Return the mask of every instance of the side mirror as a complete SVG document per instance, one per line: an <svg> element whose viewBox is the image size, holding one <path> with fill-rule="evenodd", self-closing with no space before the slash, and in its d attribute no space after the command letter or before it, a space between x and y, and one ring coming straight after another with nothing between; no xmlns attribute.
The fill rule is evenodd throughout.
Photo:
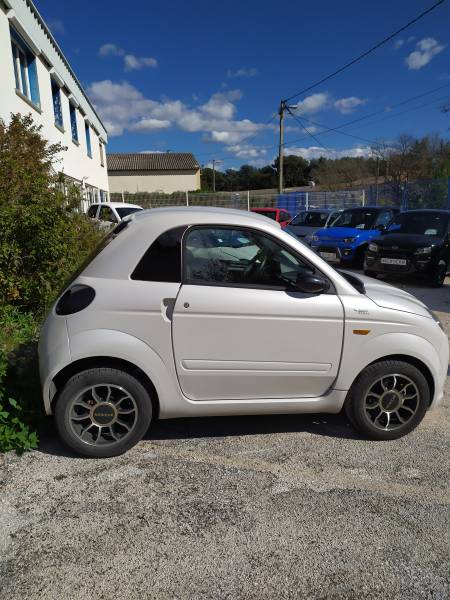
<svg viewBox="0 0 450 600"><path fill-rule="evenodd" d="M377 226L376 229L382 232L386 231L387 227L385 226L387 225L381 224Z"/></svg>
<svg viewBox="0 0 450 600"><path fill-rule="evenodd" d="M309 294L318 294L326 292L330 286L329 281L320 275L314 274L300 274L297 279L295 285L295 289L298 291Z"/></svg>

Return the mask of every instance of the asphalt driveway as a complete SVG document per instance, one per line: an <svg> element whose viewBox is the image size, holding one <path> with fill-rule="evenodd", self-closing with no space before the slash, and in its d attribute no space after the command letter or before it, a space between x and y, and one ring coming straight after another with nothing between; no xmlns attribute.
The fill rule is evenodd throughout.
<svg viewBox="0 0 450 600"><path fill-rule="evenodd" d="M390 442L371 442L360 439L341 417L311 416L249 417L168 421L154 425L147 439L122 457L96 461L67 455L56 439L45 439L40 450L18 457L11 453L0 459L0 599L140 598L171 599L362 598L428 598L448 600L450 593L450 386L443 407L427 416L419 429L401 440ZM405 286L437 312L450 333L450 279L442 290Z"/></svg>

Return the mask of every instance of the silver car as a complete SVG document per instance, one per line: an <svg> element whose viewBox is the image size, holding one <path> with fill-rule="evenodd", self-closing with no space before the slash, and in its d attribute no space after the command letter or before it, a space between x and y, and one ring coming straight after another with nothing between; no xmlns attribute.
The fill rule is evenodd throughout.
<svg viewBox="0 0 450 600"><path fill-rule="evenodd" d="M57 300L43 326L39 346L40 367L45 411L54 415L60 436L71 449L88 456L103 457L120 454L142 439L152 420L192 416L293 413L339 413L343 408L358 431L371 438L385 440L401 437L416 427L427 411L441 403L448 362L448 339L428 308L410 294L367 277L337 272L312 250L282 230L277 223L255 213L211 208L170 208L136 212L118 225L105 239L95 255Z"/></svg>

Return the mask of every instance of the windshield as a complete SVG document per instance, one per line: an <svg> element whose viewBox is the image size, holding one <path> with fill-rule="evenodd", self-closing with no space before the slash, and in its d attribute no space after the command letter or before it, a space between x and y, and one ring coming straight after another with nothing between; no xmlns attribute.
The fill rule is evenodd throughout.
<svg viewBox="0 0 450 600"><path fill-rule="evenodd" d="M116 207L116 210L120 217L122 219L131 214L140 210L143 210L139 207Z"/></svg>
<svg viewBox="0 0 450 600"><path fill-rule="evenodd" d="M442 213L430 212L419 212L415 213L411 212L406 212L399 215L393 220L388 229L389 232L424 235L438 237L444 236L448 223L448 216Z"/></svg>
<svg viewBox="0 0 450 600"><path fill-rule="evenodd" d="M325 224L329 215L329 212L309 212L305 211L296 215L290 224L293 225L309 227L323 227Z"/></svg>
<svg viewBox="0 0 450 600"><path fill-rule="evenodd" d="M343 211L334 222L331 227L345 227L363 230L367 230L371 229L379 212L375 210L353 209Z"/></svg>

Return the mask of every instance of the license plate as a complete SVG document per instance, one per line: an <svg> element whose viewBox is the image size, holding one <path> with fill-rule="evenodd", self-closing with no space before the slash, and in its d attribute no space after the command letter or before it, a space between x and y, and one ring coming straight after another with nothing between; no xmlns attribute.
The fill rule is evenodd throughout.
<svg viewBox="0 0 450 600"><path fill-rule="evenodd" d="M381 258L380 262L383 264L393 265L406 266L407 263L406 259L385 258Z"/></svg>
<svg viewBox="0 0 450 600"><path fill-rule="evenodd" d="M320 252L320 256L326 260L331 261L335 261L337 260L337 256L336 253L326 252Z"/></svg>

